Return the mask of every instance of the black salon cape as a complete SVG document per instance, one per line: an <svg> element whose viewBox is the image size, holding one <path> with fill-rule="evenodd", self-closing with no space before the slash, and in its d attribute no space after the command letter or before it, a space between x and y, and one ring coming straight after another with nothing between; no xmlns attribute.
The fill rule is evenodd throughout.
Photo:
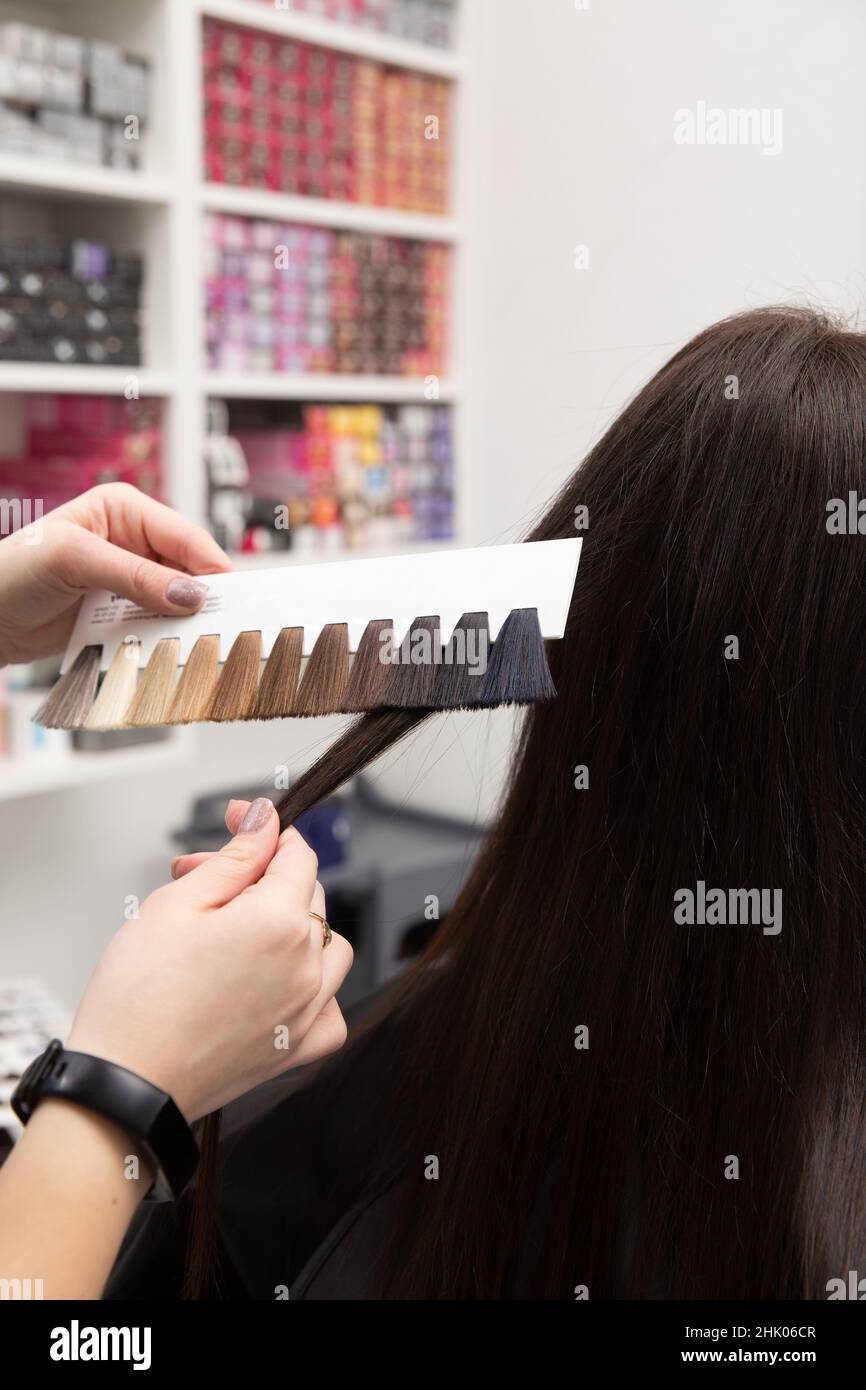
<svg viewBox="0 0 866 1390"><path fill-rule="evenodd" d="M291 1073L227 1108L223 1116L222 1169L217 1210L219 1286L215 1296L227 1299L375 1299L381 1297L381 1259L400 1196L400 1169L370 1185L358 1177L382 1145L370 1102L399 1056L399 1044L391 1018L378 1027L335 1096L331 1088L324 1105L316 1085L317 1067ZM184 1203L141 1204L103 1296L110 1300L169 1300L181 1298L189 1207ZM351 1029L377 1000L346 1014Z"/></svg>

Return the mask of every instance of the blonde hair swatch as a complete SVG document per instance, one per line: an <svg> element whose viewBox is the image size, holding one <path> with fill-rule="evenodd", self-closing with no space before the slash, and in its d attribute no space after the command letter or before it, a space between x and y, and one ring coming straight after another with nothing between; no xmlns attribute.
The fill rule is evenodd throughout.
<svg viewBox="0 0 866 1390"><path fill-rule="evenodd" d="M212 721L224 722L250 718L257 697L262 651L262 635L260 631L247 631L239 634L233 643L215 689L206 717Z"/></svg>
<svg viewBox="0 0 866 1390"><path fill-rule="evenodd" d="M194 645L182 673L168 713L166 722L171 725L188 724L206 719L213 698L218 675L220 639L217 634L201 636Z"/></svg>
<svg viewBox="0 0 866 1390"><path fill-rule="evenodd" d="M134 697L124 721L128 727L146 727L164 724L171 703L178 664L180 643L179 638L164 638L157 643L142 674Z"/></svg>
<svg viewBox="0 0 866 1390"><path fill-rule="evenodd" d="M84 728L91 730L108 730L122 728L136 692L139 669L140 641L137 637L128 637L121 643L104 677L98 694L84 721Z"/></svg>

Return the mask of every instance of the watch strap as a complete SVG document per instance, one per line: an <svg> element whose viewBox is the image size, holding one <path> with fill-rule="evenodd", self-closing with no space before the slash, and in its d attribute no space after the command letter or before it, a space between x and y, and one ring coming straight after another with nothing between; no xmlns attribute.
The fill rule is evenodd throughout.
<svg viewBox="0 0 866 1390"><path fill-rule="evenodd" d="M148 1195L149 1200L172 1200L180 1195L196 1168L199 1155L197 1143L188 1124L168 1093L120 1065L89 1054L66 1050L56 1038L24 1073L12 1098L12 1108L25 1125L41 1099L49 1098L64 1099L88 1108L115 1123L130 1135L140 1148L155 1176L154 1184Z"/></svg>

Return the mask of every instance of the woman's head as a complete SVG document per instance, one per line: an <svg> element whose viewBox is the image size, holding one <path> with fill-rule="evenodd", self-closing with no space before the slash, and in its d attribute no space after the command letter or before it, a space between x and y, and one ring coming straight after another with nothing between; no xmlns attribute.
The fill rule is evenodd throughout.
<svg viewBox="0 0 866 1390"><path fill-rule="evenodd" d="M530 539L586 536L568 629L550 653L557 698L527 714L505 804L463 894L398 995L408 1038L378 1104L388 1167L400 1156L408 1174L404 1212L392 1246L392 1293L433 1297L569 1296L585 1284L591 1296L824 1297L825 1284L866 1258L866 1176L863 1147L866 887L865 648L866 538L828 531L828 503L866 492L866 341L803 309L747 312L708 329L676 354L622 412L550 508ZM364 718L289 792L280 811L287 822L427 716L404 711ZM336 1077L352 1069L353 1047L327 1069ZM439 1156L439 1182L424 1181L425 1156Z"/></svg>

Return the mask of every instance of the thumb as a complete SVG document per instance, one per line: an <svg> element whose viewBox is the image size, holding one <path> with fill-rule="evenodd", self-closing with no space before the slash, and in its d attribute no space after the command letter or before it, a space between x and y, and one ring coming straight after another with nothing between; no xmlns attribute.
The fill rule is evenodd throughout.
<svg viewBox="0 0 866 1390"><path fill-rule="evenodd" d="M108 589L150 610L166 616L191 613L199 609L207 596L207 586L182 572L124 549L80 527L74 527L75 536L67 539L62 556L64 575L68 583L79 589Z"/></svg>
<svg viewBox="0 0 866 1390"><path fill-rule="evenodd" d="M185 898L191 908L203 909L222 907L259 880L273 857L279 841L279 821L273 804L268 798L259 798L251 804L234 837L219 851L196 866L170 889L172 893Z"/></svg>

